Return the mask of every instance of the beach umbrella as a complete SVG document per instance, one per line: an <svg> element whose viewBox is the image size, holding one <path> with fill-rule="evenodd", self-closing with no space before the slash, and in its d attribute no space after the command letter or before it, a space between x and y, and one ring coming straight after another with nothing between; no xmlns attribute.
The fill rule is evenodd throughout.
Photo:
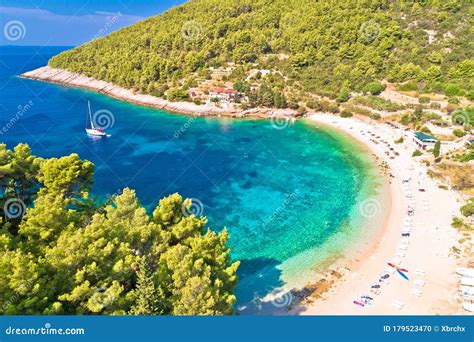
<svg viewBox="0 0 474 342"><path fill-rule="evenodd" d="M409 280L409 278L403 273L398 269L397 270L397 271L404 279Z"/></svg>
<svg viewBox="0 0 474 342"><path fill-rule="evenodd" d="M410 279L404 274L404 272L408 272L409 271L396 265L391 263L388 263L389 266L396 269L397 273L405 279L408 280Z"/></svg>

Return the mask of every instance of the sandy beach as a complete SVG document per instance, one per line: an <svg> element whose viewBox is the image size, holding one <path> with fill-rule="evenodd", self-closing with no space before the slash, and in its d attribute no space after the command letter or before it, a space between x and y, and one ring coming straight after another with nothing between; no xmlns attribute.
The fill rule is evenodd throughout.
<svg viewBox="0 0 474 342"><path fill-rule="evenodd" d="M161 109L172 112L197 116L226 116L238 118L249 117L267 118L273 116L294 116L296 111L289 109L254 108L243 111L239 108L235 108L231 105L223 105L220 107L214 104L209 104L197 105L192 102L173 102L157 97L150 95L137 93L130 89L126 89L113 84L109 82L99 80L76 73L61 69L45 66L22 74L21 77L51 83L91 90L117 99L152 108Z"/></svg>
<svg viewBox="0 0 474 342"><path fill-rule="evenodd" d="M390 187L391 203L386 226L382 228L380 238L347 266L349 270L320 298L311 303L295 307L291 312L295 314L312 315L379 315L464 314L458 294L459 277L455 273L457 261L451 250L459 238L457 231L451 227L452 217L459 214L459 195L454 191L440 189L437 183L427 176L426 167L414 159L411 155L413 148L410 141L405 140L403 144L393 144L404 133L386 124L370 123L353 118L345 119L331 115L321 113L310 116L310 120L344 131L365 144L382 160L388 164L392 175ZM409 281L402 278L394 269L387 265L388 261L408 270L407 274ZM359 301L362 296L368 296L374 299L364 306L354 304L354 300ZM402 230L410 230L410 237L402 237ZM379 283L380 276L388 273L390 277ZM415 208L412 217L406 213L409 207ZM382 143L384 139L388 144Z"/></svg>
<svg viewBox="0 0 474 342"><path fill-rule="evenodd" d="M440 189L438 183L427 176L427 168L411 156L415 148L410 140L406 138L403 144L393 144L405 132L383 123L373 123L354 118L347 118L321 113L311 114L309 119L345 132L364 144L382 161L386 163L392 176L389 180L391 201L384 227L380 227L379 234L366 244L366 250L361 250L356 259L347 261L346 271L321 298L293 308L289 314L320 315L364 315L397 314L402 315L435 314L464 314L458 292L459 277L454 273L459 261L450 249L459 241L459 233L451 226L452 218L459 215L461 198L455 191ZM220 108L211 104L199 106L191 102L171 102L149 95L138 94L110 83L67 71L46 66L26 73L22 77L91 90L122 100L142 105L184 114L227 116L239 118L248 116L266 118L273 116L290 116L295 111L264 109L258 108L246 111L232 108ZM408 281L403 278L392 268L388 266L390 262L408 270ZM362 295L373 298L366 306L354 305L354 300L359 301ZM410 237L402 237L402 231L409 229ZM389 277L380 283L379 278L388 273ZM408 215L407 209L414 208L414 215ZM381 286L377 290L373 285Z"/></svg>

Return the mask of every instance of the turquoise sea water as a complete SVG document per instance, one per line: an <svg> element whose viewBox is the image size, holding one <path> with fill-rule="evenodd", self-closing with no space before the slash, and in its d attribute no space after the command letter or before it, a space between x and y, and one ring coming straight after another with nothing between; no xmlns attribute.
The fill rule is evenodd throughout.
<svg viewBox="0 0 474 342"><path fill-rule="evenodd" d="M87 91L18 78L20 73L45 65L48 59L59 52L62 48L1 47L1 86L0 127L9 126L10 119L21 111L21 116L7 131L0 134L0 140L11 148L19 142L29 143L35 154L44 157L56 157L74 153L96 164L94 193L106 196L126 187L135 188L143 205L152 210L158 199L176 192L196 200L198 211L202 208L213 229L220 230L225 226L229 231L233 258L242 262L239 272L241 280L237 293L239 306L244 307L256 297L261 297L303 275L314 266L343 251L358 234L359 224L355 224L358 217L356 210L360 201L379 192L381 182L368 154L351 139L334 131L299 121L285 129L275 129L269 121L201 118L172 114L129 104ZM85 134L84 127L87 100L91 101L92 111L107 110L114 124L106 130L113 136L103 139L93 139Z"/></svg>

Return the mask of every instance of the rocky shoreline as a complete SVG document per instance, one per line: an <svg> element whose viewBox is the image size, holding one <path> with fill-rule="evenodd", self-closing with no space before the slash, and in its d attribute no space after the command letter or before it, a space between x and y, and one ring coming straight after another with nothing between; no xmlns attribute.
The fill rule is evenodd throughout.
<svg viewBox="0 0 474 342"><path fill-rule="evenodd" d="M45 66L19 75L24 78L68 86L94 91L104 95L128 102L148 107L165 110L176 113L197 116L225 116L235 118L251 117L256 118L287 117L296 117L296 111L288 109L254 108L245 111L238 108L221 108L213 104L197 105L191 102L172 102L151 95L135 93L133 90L123 88L115 85L109 82L99 80L76 73L61 69Z"/></svg>

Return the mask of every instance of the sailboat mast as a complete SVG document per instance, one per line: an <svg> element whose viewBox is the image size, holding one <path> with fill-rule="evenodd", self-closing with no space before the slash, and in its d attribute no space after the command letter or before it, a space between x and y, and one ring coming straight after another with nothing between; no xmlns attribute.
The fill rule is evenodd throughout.
<svg viewBox="0 0 474 342"><path fill-rule="evenodd" d="M89 115L89 119L91 124L91 128L94 129L94 126L92 120L91 110L90 101L88 101L88 107Z"/></svg>
<svg viewBox="0 0 474 342"><path fill-rule="evenodd" d="M85 128L88 129L89 114L87 113L86 113ZM88 104L89 106L89 102L88 100Z"/></svg>

